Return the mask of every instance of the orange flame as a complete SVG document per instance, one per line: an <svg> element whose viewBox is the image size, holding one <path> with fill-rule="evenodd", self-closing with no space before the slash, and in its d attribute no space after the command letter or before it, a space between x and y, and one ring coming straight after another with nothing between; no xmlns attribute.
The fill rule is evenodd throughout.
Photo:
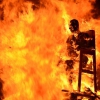
<svg viewBox="0 0 100 100"><path fill-rule="evenodd" d="M99 58L100 54L99 45L99 38L98 40L100 28L99 30L100 21L96 20L94 20L91 16L90 10L92 9L92 5L90 4L94 2L94 0L91 0L91 3L87 0L75 0L77 1L71 0L61 0L63 1L53 0L41 0L40 4L36 10L31 9L33 8L31 7L37 4L28 1L20 0L7 0L9 1L3 0L3 1L0 5L1 9L2 7L4 11L4 20L0 21L0 60L1 78L4 82L3 92L4 96L4 100L62 100L63 96L61 90L64 89L73 90L77 89L77 68L74 75L75 79L72 86L71 87L68 81L68 72L67 74L64 67L64 63L63 63L58 66L58 63L60 59L64 60L68 58L67 56L66 47L66 40L70 33L68 27L69 20L72 18L76 18L79 20L80 24L80 28L82 31L90 29L94 29L96 32L97 54L98 55L97 60L97 66L99 63ZM90 79L88 76L88 80L90 83ZM83 84L88 85L87 83L83 83ZM78 67L78 64L74 65Z"/></svg>

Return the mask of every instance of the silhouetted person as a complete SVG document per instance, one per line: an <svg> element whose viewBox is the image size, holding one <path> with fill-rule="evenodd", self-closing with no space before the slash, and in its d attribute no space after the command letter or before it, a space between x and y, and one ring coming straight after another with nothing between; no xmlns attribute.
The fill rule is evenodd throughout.
<svg viewBox="0 0 100 100"><path fill-rule="evenodd" d="M67 65L66 70L72 71L70 70L73 69L74 61L75 58L78 57L79 53L78 55L77 51L81 51L79 50L86 48L90 48L92 44L91 45L91 41L88 41L89 37L88 33L82 32L80 32L79 28L79 24L78 20L74 19L72 19L71 21L70 19L69 28L72 34L69 36L66 42L67 44L67 48L68 56L72 57L71 58L71 59L65 61L66 65ZM88 61L88 57L84 55L83 56L82 67L86 67L86 65ZM69 78L70 83L71 83L73 78L72 79L73 74L72 76L73 73L71 71L71 74Z"/></svg>
<svg viewBox="0 0 100 100"><path fill-rule="evenodd" d="M69 36L66 42L67 44L67 48L68 56L72 57L73 58L77 57L78 55L77 51L81 50L79 49L90 48L92 44L91 45L90 41L87 40L89 37L88 33L82 32L80 32L79 28L79 24L78 20L74 19L73 19L70 21L69 28L72 34ZM73 68L72 65L73 64L75 64L71 62L73 62L73 59L69 60L66 60L66 62L69 67ZM83 58L84 68L88 60L87 56L84 55Z"/></svg>

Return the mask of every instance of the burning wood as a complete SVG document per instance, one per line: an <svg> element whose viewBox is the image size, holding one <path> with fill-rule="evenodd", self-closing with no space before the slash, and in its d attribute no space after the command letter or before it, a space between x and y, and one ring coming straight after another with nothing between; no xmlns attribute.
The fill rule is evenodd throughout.
<svg viewBox="0 0 100 100"><path fill-rule="evenodd" d="M69 95L71 96L67 99L65 100L82 100L86 99L87 100L87 99L92 100L100 100L100 96L99 96L95 93L94 93L89 89L91 88L85 88L87 89L83 92L81 92L75 91L71 93L67 90L62 90L62 92L65 92L65 97Z"/></svg>
<svg viewBox="0 0 100 100"><path fill-rule="evenodd" d="M68 38L67 43L68 52L69 56L73 56L72 57L71 59L74 57L75 60L75 56L76 58L78 54L77 53L75 50L80 51L80 58L79 71L78 86L78 93L71 93L71 98L69 99L73 100L77 100L77 96L85 97L89 97L91 99L95 100L95 95L93 98L92 96L91 98L91 93L94 94L93 93L92 91L90 94L90 90L89 93L84 91L84 94L80 92L81 90L81 80L82 72L88 73L89 74L93 74L94 76L94 87L95 93L97 88L96 77L96 64L95 49L95 34L93 30L90 31L85 33L83 32L82 34L79 30L79 24L77 20L75 19L71 20L70 23L69 28L73 34ZM83 55L86 54L94 55L93 56L93 65L90 66L93 66L93 71L91 71L88 69L89 70L85 70L82 68L86 68L88 60L87 56ZM73 60L68 60L69 61L66 61L67 66L69 66L71 70L73 67ZM70 76L71 80L70 84L72 84L73 78L72 80L73 75ZM88 93L88 96L87 94Z"/></svg>

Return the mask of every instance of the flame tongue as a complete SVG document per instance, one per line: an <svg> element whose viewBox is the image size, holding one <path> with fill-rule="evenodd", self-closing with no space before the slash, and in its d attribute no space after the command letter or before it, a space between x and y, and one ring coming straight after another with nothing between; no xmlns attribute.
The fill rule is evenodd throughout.
<svg viewBox="0 0 100 100"><path fill-rule="evenodd" d="M81 21L80 28L83 30L91 28L95 28L92 26L95 24L94 20L91 20L91 24L88 22L84 23L84 18L88 16L85 15L92 9L91 4L91 2L86 1L86 4L83 5L84 0L80 2L77 0L77 2L72 2L75 0L67 1L63 0L61 1L45 0L47 1L42 0L39 4L34 2L32 3L28 1L20 0L21 1L13 0L14 1L10 0L9 1L3 0L0 5L2 9L1 11L3 16L3 20L0 21L0 58L1 78L4 82L3 87L4 100L38 100L62 100L62 95L61 91L64 87L65 88L69 90L77 89L77 71L75 71L75 79L73 83L73 86L70 86L68 79L68 73L66 74L63 61L67 59L66 44L66 40L70 33L68 29L68 23L70 19L74 17L79 19L80 23ZM78 8L77 10L77 6L82 9L82 13L81 14ZM98 35L98 27L96 27L96 31ZM38 9L33 10L33 6ZM82 4L84 8L81 8ZM87 27L82 27L83 25ZM99 41L97 38L97 42ZM58 62L60 62L59 64L58 66ZM78 66L77 64L74 66ZM98 53L99 55L99 50Z"/></svg>

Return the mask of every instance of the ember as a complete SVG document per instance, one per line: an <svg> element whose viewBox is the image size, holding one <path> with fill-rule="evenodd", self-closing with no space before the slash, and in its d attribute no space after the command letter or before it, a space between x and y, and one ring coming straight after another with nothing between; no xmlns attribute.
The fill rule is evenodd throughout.
<svg viewBox="0 0 100 100"><path fill-rule="evenodd" d="M66 40L69 36L71 34L68 27L69 21L74 18L78 19L80 25L80 29L83 31L91 30L95 30L96 46L96 53L97 81L98 88L97 93L99 93L100 88L99 83L100 85L99 74L99 68L100 64L99 60L100 58L100 54L99 41L100 43L99 34L100 30L99 25L100 25L100 21L96 17L93 17L97 14L94 11L95 0L58 0L0 0L0 81L0 99L3 100L63 100L64 96L61 90L64 89L69 92L66 97L68 99L71 92L77 90L78 78L79 60L76 60L74 64L71 60L73 67L70 68L65 66L67 62L66 59L70 59L69 58L66 48ZM84 87L89 88L92 92L93 84L90 76L84 75L83 79L88 80L83 82L82 83L82 89L85 90ZM92 58L89 58L90 63ZM74 68L74 70L70 71L69 70ZM69 79L72 77L72 80Z"/></svg>

